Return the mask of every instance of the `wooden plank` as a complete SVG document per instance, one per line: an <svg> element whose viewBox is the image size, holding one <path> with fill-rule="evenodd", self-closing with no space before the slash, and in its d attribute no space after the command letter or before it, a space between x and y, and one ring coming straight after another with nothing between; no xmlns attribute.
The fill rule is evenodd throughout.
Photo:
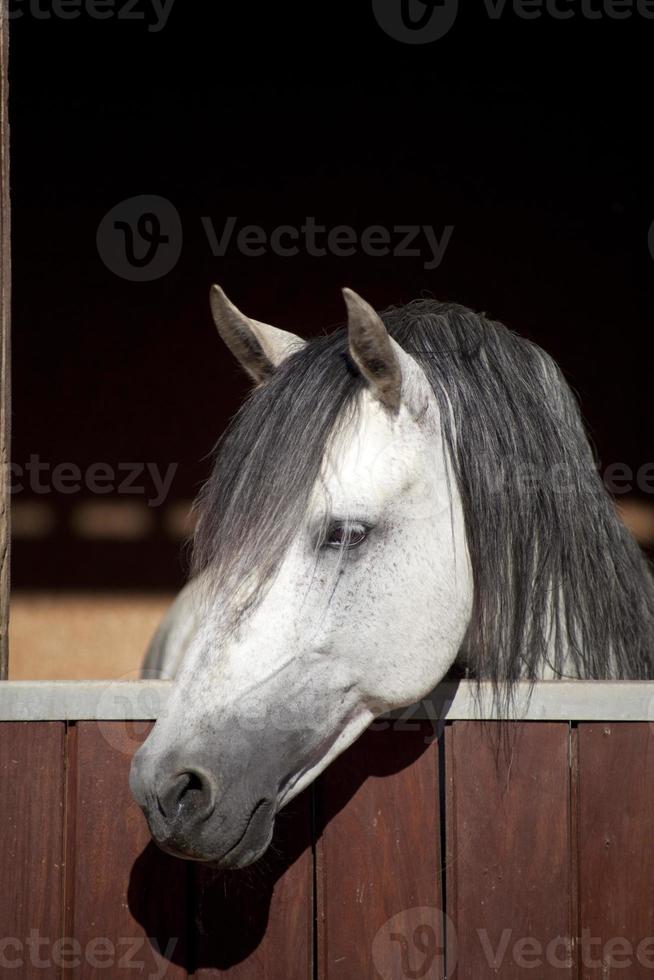
<svg viewBox="0 0 654 980"><path fill-rule="evenodd" d="M0 681L8 677L8 638L10 571L10 510L9 479L11 398L10 379L10 299L11 279L10 233L9 156L8 79L9 37L9 20L4 14L0 16Z"/></svg>
<svg viewBox="0 0 654 980"><path fill-rule="evenodd" d="M59 976L59 957L61 950L57 944L63 933L63 879L65 728L64 723L2 723L0 727L0 824L2 831L0 858L0 976L19 976L25 980Z"/></svg>
<svg viewBox="0 0 654 980"><path fill-rule="evenodd" d="M171 681L148 680L126 681L8 681L0 685L0 721L53 720L78 721L153 721L163 712L172 685Z"/></svg>
<svg viewBox="0 0 654 980"><path fill-rule="evenodd" d="M438 748L431 724L413 724L413 731L390 730L367 732L321 776L316 789L317 828L318 976L323 980L380 977L384 980L400 980L411 975L428 980L442 980L444 967L440 880L440 845Z"/></svg>
<svg viewBox="0 0 654 980"><path fill-rule="evenodd" d="M195 936L195 976L204 980L211 978L228 978L232 980L311 980L313 960L313 866L311 828L311 794L307 791L279 814L271 848L255 866L238 871L219 873L198 866L196 870L193 928Z"/></svg>
<svg viewBox="0 0 654 980"><path fill-rule="evenodd" d="M580 876L579 853L579 743L577 726L573 726L570 730L570 830L571 863L570 886L570 904L571 950L574 967L573 974L574 978L579 978L580 960L579 938L581 934L580 928L579 905L579 880Z"/></svg>
<svg viewBox="0 0 654 980"><path fill-rule="evenodd" d="M504 724L504 739L498 739L498 723L456 722L447 729L448 755L446 905L457 935L458 956L456 977L460 980L478 980L489 975L504 980L534 976L542 980L575 977L572 948L571 886L573 853L571 838L569 728L563 723Z"/></svg>
<svg viewBox="0 0 654 980"><path fill-rule="evenodd" d="M77 980L111 976L112 980L142 976L177 978L187 977L188 864L166 855L152 843L146 823L128 788L128 774L132 755L149 732L150 725L115 722L82 722L77 725L75 774L71 789L69 844L74 896L69 914L70 929L81 951L80 964L69 974Z"/></svg>
<svg viewBox="0 0 654 980"><path fill-rule="evenodd" d="M160 680L116 681L10 681L0 685L0 721L153 720L160 716L165 707L173 682ZM520 683L516 685L516 710L512 721L649 721L654 719L652 682L628 681L545 681L532 685ZM491 688L483 682L478 695L476 683L462 681L458 685L442 684L419 704L403 710L400 720L404 723L445 718L449 721L497 719ZM395 720L398 713L385 718Z"/></svg>
<svg viewBox="0 0 654 980"><path fill-rule="evenodd" d="M612 980L619 976L637 980L654 975L654 822L652 802L654 798L654 732L651 725L639 723L580 725L578 730L579 752L579 816L580 916L581 932L580 943L581 977L585 980Z"/></svg>

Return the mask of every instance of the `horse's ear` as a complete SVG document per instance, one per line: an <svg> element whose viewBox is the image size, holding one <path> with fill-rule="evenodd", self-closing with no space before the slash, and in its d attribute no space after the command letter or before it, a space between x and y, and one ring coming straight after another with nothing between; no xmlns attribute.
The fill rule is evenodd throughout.
<svg viewBox="0 0 654 980"><path fill-rule="evenodd" d="M349 353L363 377L376 397L391 411L395 413L399 410L402 390L402 371L396 347L380 317L372 307L355 292L346 288L343 292L348 312Z"/></svg>
<svg viewBox="0 0 654 980"><path fill-rule="evenodd" d="M249 318L242 313L227 297L219 286L213 284L210 296L211 309L214 321L221 337L242 366L258 384L265 382L272 374L274 370L287 356L304 346L305 341L294 334Z"/></svg>

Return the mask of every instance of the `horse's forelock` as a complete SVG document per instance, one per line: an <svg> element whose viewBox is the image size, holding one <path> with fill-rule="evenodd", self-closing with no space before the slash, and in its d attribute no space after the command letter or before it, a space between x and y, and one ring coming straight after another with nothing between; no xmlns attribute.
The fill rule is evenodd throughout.
<svg viewBox="0 0 654 980"><path fill-rule="evenodd" d="M199 519L193 543L193 575L206 570L221 588L238 585L246 577L256 581L256 587L249 590L248 609L271 579L304 516L319 473L329 439L346 416L346 407L352 404L363 383L346 359L347 339L344 329L335 333L312 341L283 362L268 382L253 391L218 442L213 470L197 501Z"/></svg>

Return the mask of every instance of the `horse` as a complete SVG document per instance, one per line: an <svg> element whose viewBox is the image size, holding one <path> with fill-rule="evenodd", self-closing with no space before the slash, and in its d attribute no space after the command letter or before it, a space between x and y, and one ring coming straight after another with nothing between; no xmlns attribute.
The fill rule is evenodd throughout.
<svg viewBox="0 0 654 980"><path fill-rule="evenodd" d="M378 313L356 293L346 288L347 326L307 342L293 334L245 316L216 285L210 301L218 333L255 384L250 395L219 441L213 469L200 494L190 582L173 605L149 652L145 667L176 676L166 710L134 758L129 782L157 844L171 854L223 868L246 867L267 851L277 813L305 788L380 715L421 700L458 664L473 678L490 682L500 710L508 711L516 682L546 678L651 679L654 673L654 587L650 568L620 519L601 480L574 395L556 364L541 348L497 322L457 304L424 298Z"/></svg>

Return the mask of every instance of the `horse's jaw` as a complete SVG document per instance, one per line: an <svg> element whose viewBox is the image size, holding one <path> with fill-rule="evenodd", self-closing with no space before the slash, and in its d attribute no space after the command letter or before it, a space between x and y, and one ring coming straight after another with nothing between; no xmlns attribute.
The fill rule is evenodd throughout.
<svg viewBox="0 0 654 980"><path fill-rule="evenodd" d="M314 753L315 761L309 759L298 771L288 778L280 788L280 794L278 802L278 810L287 805L305 789L343 752L367 729L374 719L375 715L369 710L365 708L361 708L347 720L341 730L326 737L324 742L318 751Z"/></svg>

